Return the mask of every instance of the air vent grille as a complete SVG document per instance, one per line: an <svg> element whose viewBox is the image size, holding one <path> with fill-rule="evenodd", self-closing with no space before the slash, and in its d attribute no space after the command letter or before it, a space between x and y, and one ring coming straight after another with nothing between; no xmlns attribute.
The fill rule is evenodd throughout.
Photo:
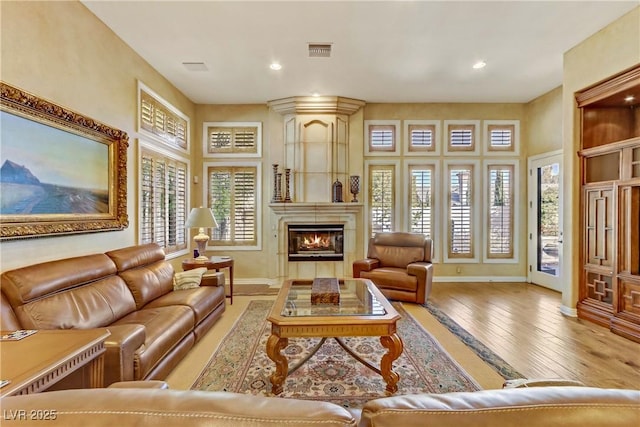
<svg viewBox="0 0 640 427"><path fill-rule="evenodd" d="M331 44L325 43L309 43L308 45L309 53L309 57L330 57L331 53Z"/></svg>

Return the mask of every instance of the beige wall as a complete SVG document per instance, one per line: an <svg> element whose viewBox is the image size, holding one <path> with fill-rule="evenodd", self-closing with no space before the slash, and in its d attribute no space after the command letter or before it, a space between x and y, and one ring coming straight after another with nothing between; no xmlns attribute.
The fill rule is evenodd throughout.
<svg viewBox="0 0 640 427"><path fill-rule="evenodd" d="M0 244L1 269L4 270L42 261L108 250L137 243L136 214L137 134L136 130L137 98L137 78L142 81L186 114L193 117L195 106L151 67L80 3L75 1L13 2L2 1L1 6L1 34L0 78L5 82L128 133L130 140L128 155L128 212L130 224L126 230L115 232L104 232L71 236L5 241Z"/></svg>
<svg viewBox="0 0 640 427"><path fill-rule="evenodd" d="M562 277L568 288L563 294L562 302L565 307L575 308L578 296L579 262L579 221L576 220L579 214L579 205L580 183L578 158L576 154L580 147L580 134L579 129L580 117L574 97L576 92L640 63L640 7L638 7L565 53L564 57L563 100L562 105L563 121L564 176L571 179L565 179L564 187L565 201L563 216L565 226L563 251L566 267Z"/></svg>
<svg viewBox="0 0 640 427"><path fill-rule="evenodd" d="M527 157L534 156L562 149L562 87L558 87L528 103L526 108L527 122Z"/></svg>

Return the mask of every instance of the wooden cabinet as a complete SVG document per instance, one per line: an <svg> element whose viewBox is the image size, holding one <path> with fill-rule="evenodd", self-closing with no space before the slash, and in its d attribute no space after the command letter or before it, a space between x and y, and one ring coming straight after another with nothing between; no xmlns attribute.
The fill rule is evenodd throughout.
<svg viewBox="0 0 640 427"><path fill-rule="evenodd" d="M578 316L610 328L614 332L640 343L640 65L623 73L576 94L576 99L581 112L581 177L582 181L580 225L582 230L580 259L582 267L579 289Z"/></svg>

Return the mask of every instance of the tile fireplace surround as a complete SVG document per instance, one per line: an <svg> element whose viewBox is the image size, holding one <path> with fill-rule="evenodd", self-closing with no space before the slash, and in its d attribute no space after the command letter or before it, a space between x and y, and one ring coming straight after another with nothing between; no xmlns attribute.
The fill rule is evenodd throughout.
<svg viewBox="0 0 640 427"><path fill-rule="evenodd" d="M362 251L362 244L358 245L358 242L362 242L362 237L358 232L362 225L363 205L359 203L326 203L273 203L269 205L276 218L277 236L277 249L275 262L278 282L294 278L310 279L317 277L352 277L352 264L359 256ZM308 261L302 262L288 261L288 226L302 224L344 224L344 245L343 249L344 261Z"/></svg>

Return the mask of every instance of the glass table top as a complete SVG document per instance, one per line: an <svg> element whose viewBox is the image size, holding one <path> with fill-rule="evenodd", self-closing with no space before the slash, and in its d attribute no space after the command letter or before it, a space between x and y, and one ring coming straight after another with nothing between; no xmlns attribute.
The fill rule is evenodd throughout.
<svg viewBox="0 0 640 427"><path fill-rule="evenodd" d="M356 315L369 316L383 316L387 314L386 310L372 292L364 281L344 279L339 281L340 285L340 303L336 305L328 303L316 304L311 304L312 280L307 280L293 281L290 287L282 310L281 315L285 317L324 316L352 316Z"/></svg>

